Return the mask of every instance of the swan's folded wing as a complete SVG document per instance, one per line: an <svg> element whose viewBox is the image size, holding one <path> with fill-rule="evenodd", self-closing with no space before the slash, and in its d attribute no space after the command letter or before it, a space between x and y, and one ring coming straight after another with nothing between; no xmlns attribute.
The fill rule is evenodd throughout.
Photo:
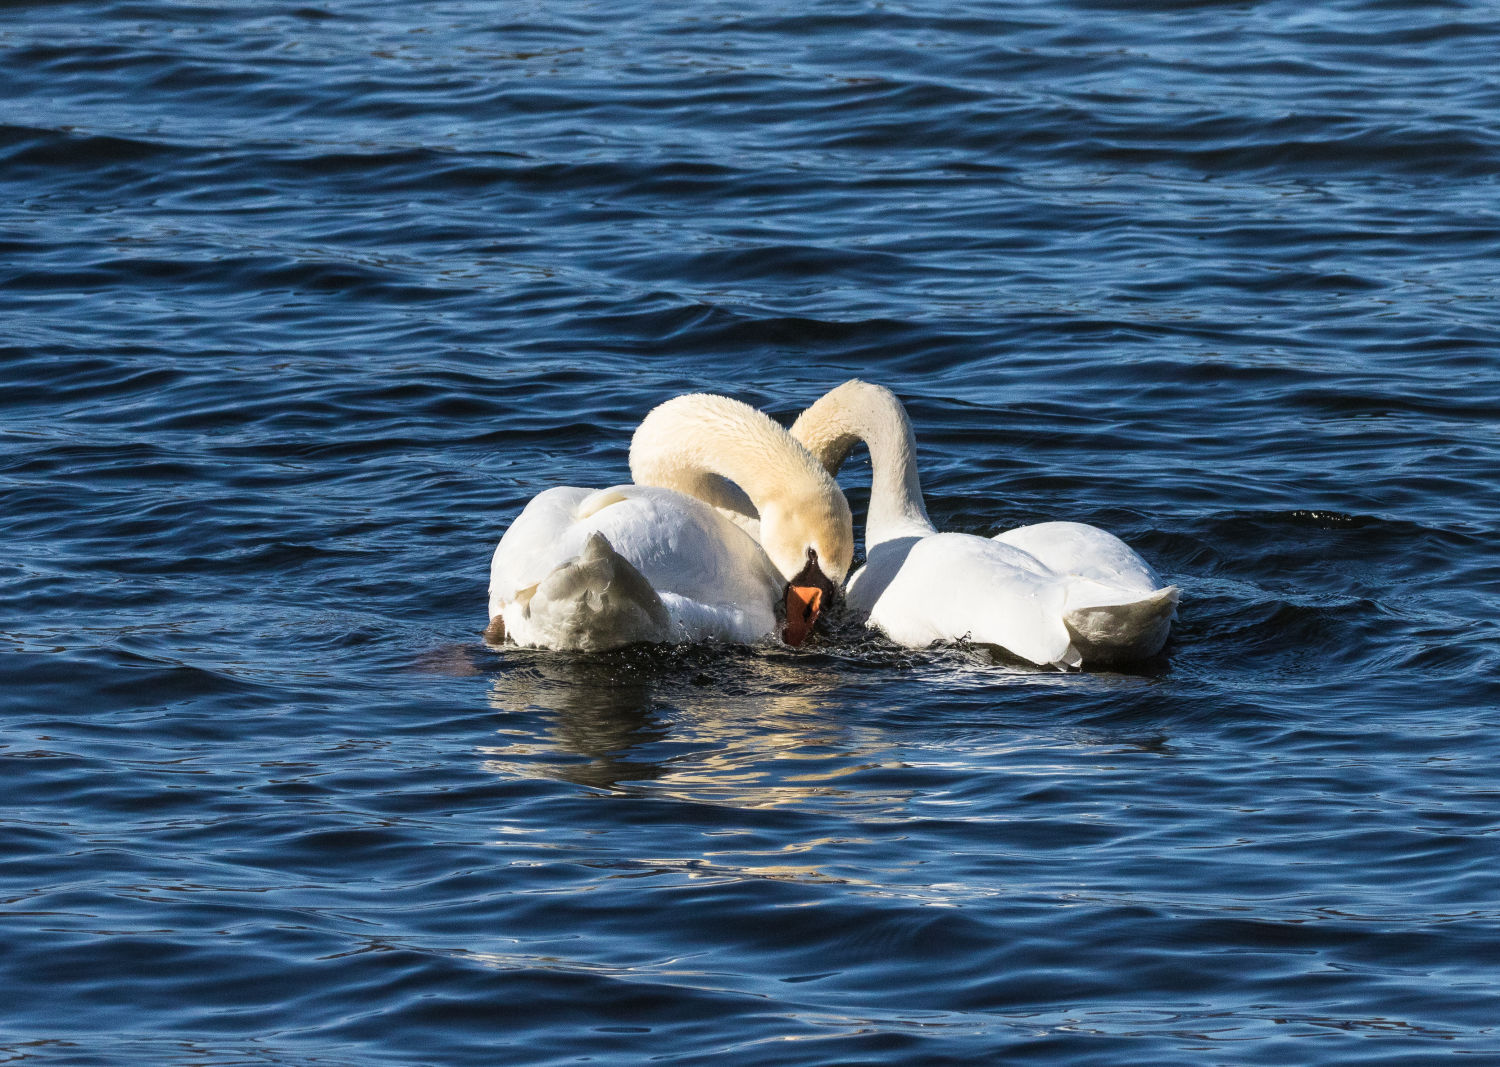
<svg viewBox="0 0 1500 1067"><path fill-rule="evenodd" d="M998 646L1033 663L1076 665L1076 656L1071 656L1071 639L1062 620L1065 589L1058 577L1024 552L1004 544L972 535L944 532L920 539L911 546L899 571L874 606L869 621L899 643L918 648L933 641L965 639Z"/></svg>
<svg viewBox="0 0 1500 1067"><path fill-rule="evenodd" d="M1091 525L1071 522L1050 522L1017 528L999 535L994 540L1022 549L1058 573L1066 588L1064 622L1073 639L1073 646L1085 662L1094 665L1135 661L1155 655L1165 645L1176 610L1180 591L1174 586L1164 586L1156 572L1132 549L1116 536Z"/></svg>
<svg viewBox="0 0 1500 1067"><path fill-rule="evenodd" d="M585 524L607 535L616 550L632 562L660 593L670 593L705 602L743 603L764 600L772 604L783 583L757 542L715 508L672 490L639 486L623 486L613 489L622 499L590 514Z"/></svg>
<svg viewBox="0 0 1500 1067"><path fill-rule="evenodd" d="M1133 550L1116 536L1094 526L1078 522L1054 521L1019 527L996 535L993 540L1020 549L1060 575L1084 579L1123 590L1134 590L1144 595L1161 588L1162 584L1154 570Z"/></svg>
<svg viewBox="0 0 1500 1067"><path fill-rule="evenodd" d="M533 498L505 531L492 557L489 590L489 613L492 618L499 615L503 606L513 601L520 591L534 586L560 565L579 554L583 546L584 530L572 535L578 505L597 491L578 487L556 487L544 491Z"/></svg>

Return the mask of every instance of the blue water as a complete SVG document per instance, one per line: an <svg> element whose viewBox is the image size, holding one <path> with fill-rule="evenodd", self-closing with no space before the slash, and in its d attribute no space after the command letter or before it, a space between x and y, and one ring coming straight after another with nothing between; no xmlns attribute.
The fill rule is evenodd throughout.
<svg viewBox="0 0 1500 1067"><path fill-rule="evenodd" d="M1409 1064L1460 1054L1500 1063L1500 11L1478 0L692 3L11 3L0 9L0 1059L21 1064L286 1065L717 1062L740 1064ZM788 421L825 390L855 375L890 386L909 405L933 520L971 533L1066 517L1118 532L1184 592L1167 654L1132 674L1030 672L969 647L907 652L839 623L805 649L700 648L573 658L485 646L487 558L512 516L544 487L623 482L630 430L653 405L684 390L724 391ZM858 517L870 475L864 459L844 478Z"/></svg>

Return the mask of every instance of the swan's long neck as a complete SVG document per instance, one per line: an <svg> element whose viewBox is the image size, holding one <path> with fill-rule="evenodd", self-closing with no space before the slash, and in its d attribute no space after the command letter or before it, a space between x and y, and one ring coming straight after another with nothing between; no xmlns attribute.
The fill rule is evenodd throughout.
<svg viewBox="0 0 1500 1067"><path fill-rule="evenodd" d="M735 484L757 509L803 472L817 470L803 449L766 415L732 398L708 394L690 394L674 398L652 410L636 430L629 450L632 479L638 484L669 488L718 504L714 490L723 491L722 479Z"/></svg>
<svg viewBox="0 0 1500 1067"><path fill-rule="evenodd" d="M770 509L778 517L792 515L818 538L826 574L841 582L852 553L852 525L847 504L833 477L786 430L765 414L731 398L709 394L688 394L671 399L651 411L635 431L630 450L630 472L635 483L673 489L730 510L745 510L746 503L764 519ZM771 532L762 523L766 551L789 576L802 566L803 547L797 545L795 561L790 555L793 545L771 544Z"/></svg>
<svg viewBox="0 0 1500 1067"><path fill-rule="evenodd" d="M872 481L865 533L866 553L874 546L897 537L928 534L936 531L925 510L916 463L914 434L904 409L894 394L882 387L854 379L830 391L802 413L790 431L830 473L836 473L855 445L863 440L871 453Z"/></svg>

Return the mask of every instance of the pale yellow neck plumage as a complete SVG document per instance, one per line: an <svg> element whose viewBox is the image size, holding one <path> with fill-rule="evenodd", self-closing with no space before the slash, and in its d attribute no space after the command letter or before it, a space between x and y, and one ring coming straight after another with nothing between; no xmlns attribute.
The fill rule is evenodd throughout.
<svg viewBox="0 0 1500 1067"><path fill-rule="evenodd" d="M803 412L791 428L791 435L805 446L830 473L836 473L855 445L863 440L871 453L872 481L865 535L866 550L895 537L926 534L936 531L926 514L916 463L914 434L901 403L889 389L854 379L830 391Z"/></svg>
<svg viewBox="0 0 1500 1067"><path fill-rule="evenodd" d="M709 394L688 394L671 399L651 411L635 431L630 450L631 476L636 483L674 489L730 511L746 512L747 506L760 516L762 545L779 571L789 578L804 566L808 547L816 550L825 573L837 584L846 575L853 553L852 519L845 498L832 477L804 447L770 417L732 398Z"/></svg>

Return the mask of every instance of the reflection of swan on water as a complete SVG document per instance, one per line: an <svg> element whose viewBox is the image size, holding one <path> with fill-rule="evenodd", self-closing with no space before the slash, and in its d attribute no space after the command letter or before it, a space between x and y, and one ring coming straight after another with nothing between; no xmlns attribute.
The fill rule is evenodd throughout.
<svg viewBox="0 0 1500 1067"><path fill-rule="evenodd" d="M675 643L712 640L752 643L780 634L789 644L800 644L846 573L853 555L852 521L846 501L831 476L786 431L766 415L727 397L696 394L677 397L653 409L634 433L630 457L633 484L595 490L559 486L537 495L505 532L493 556L489 592L490 640L551 649L599 651L634 643Z"/></svg>
<svg viewBox="0 0 1500 1067"><path fill-rule="evenodd" d="M658 763L640 755L668 736L670 725L660 715L648 681L623 679L612 673L606 663L588 661L595 657L562 659L532 655L493 677L488 703L506 714L492 743L480 746L488 770L511 778L550 777L610 790L623 781L648 781L662 774Z"/></svg>
<svg viewBox="0 0 1500 1067"><path fill-rule="evenodd" d="M851 882L851 850L879 851L881 842L859 834L857 817L903 816L914 792L896 789L880 769L883 738L848 724L846 706L834 691L841 676L807 664L810 657L699 645L579 655L504 649L489 692L497 732L478 751L484 770L504 781L531 783L530 795L540 796L536 817L549 828L560 818L578 827L577 837L534 854L536 865L587 863L599 879L644 877L739 882L749 879L819 884ZM495 838L536 846L525 812L513 808L496 811ZM772 824L774 832L746 831Z"/></svg>
<svg viewBox="0 0 1500 1067"><path fill-rule="evenodd" d="M911 425L898 399L887 389L854 379L825 394L798 418L791 431L834 474L860 440L868 445L873 469L865 533L866 565L851 577L846 597L850 608L897 643L916 648L963 638L1001 647L1036 664L1066 666L1139 660L1156 654L1164 645L1179 597L1176 586L1164 586L1144 560L1112 534L1079 522L1049 522L1013 529L991 539L963 533L939 533L928 517L920 490Z"/></svg>
<svg viewBox="0 0 1500 1067"><path fill-rule="evenodd" d="M512 778L552 777L602 789L632 791L649 783L650 792L739 807L769 807L840 792L838 781L866 760L869 741L861 742L858 728L826 710L839 707L840 672L796 660L715 646L711 648L633 649L599 655L541 654L509 648L490 686L489 705L504 714L493 742L480 748L488 770Z"/></svg>

